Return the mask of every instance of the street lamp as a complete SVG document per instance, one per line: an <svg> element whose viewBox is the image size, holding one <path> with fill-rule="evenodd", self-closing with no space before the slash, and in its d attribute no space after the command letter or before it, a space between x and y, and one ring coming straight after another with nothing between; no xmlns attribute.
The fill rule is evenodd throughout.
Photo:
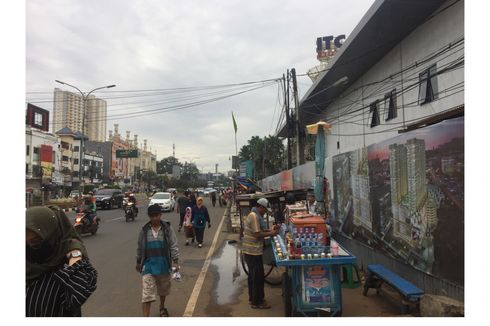
<svg viewBox="0 0 490 326"><path fill-rule="evenodd" d="M84 164L83 166L84 147L85 129L84 131L85 123L85 116L87 108L86 107L87 101L90 94L97 90L116 87L116 84L96 88L92 90L85 95L80 89L73 85L63 82L59 80L55 80L55 82L75 88L82 96L82 111L83 109L82 116L82 132L81 130L82 135L80 147L80 159L79 163L80 167L79 175L80 181L79 187L79 191L80 197L83 193L83 188L82 186L83 180Z"/></svg>

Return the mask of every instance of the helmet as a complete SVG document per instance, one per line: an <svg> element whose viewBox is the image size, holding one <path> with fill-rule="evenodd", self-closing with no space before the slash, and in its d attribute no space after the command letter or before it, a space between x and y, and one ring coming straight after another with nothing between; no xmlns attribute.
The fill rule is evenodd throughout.
<svg viewBox="0 0 490 326"><path fill-rule="evenodd" d="M259 198L261 199L257 200L257 205L263 206L265 208L270 212L272 211L270 210L272 209L268 208L269 204L268 200L265 198Z"/></svg>
<svg viewBox="0 0 490 326"><path fill-rule="evenodd" d="M161 207L159 205L155 204L154 204L148 207L148 215L156 214L157 213L161 213L162 211L161 212Z"/></svg>

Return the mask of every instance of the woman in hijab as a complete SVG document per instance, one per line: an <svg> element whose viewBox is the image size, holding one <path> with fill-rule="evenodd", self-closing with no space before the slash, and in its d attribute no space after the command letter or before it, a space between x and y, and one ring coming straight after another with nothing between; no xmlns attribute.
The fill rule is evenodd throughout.
<svg viewBox="0 0 490 326"><path fill-rule="evenodd" d="M195 235L192 223L192 211L191 207L186 207L183 224L184 226L184 231L186 239L186 244L184 245L188 246L189 244L189 239L193 239L191 241L193 244L195 240Z"/></svg>
<svg viewBox="0 0 490 326"><path fill-rule="evenodd" d="M46 207L36 207L27 209L26 214L26 317L59 316L81 316L81 306L96 289L97 272L89 262L86 250L79 236L72 226L65 213L55 205Z"/></svg>

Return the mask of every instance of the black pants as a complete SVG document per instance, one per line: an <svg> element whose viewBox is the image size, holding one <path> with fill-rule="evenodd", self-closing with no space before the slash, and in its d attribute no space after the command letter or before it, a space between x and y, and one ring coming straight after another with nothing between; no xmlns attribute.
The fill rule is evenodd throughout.
<svg viewBox="0 0 490 326"><path fill-rule="evenodd" d="M263 260L262 255L253 255L243 254L249 271L248 276L248 281L249 301L254 305L260 304L264 302L264 275Z"/></svg>
<svg viewBox="0 0 490 326"><path fill-rule="evenodd" d="M202 244L203 243L203 239L205 228L194 228L196 239L198 244Z"/></svg>
<svg viewBox="0 0 490 326"><path fill-rule="evenodd" d="M180 214L179 228L181 228L183 225L183 223L185 215L185 209L183 212L181 209Z"/></svg>

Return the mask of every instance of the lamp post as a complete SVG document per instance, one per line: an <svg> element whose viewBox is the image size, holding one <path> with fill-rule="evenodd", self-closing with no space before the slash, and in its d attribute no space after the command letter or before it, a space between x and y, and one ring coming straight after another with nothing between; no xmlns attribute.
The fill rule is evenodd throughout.
<svg viewBox="0 0 490 326"><path fill-rule="evenodd" d="M79 189L80 197L83 193L83 174L84 170L83 159L84 153L85 125L85 117L87 109L87 101L90 94L97 90L116 87L116 84L96 88L92 90L85 95L80 89L73 85L57 80L55 82L74 88L81 94L82 98L82 132L81 130L82 136L80 146L80 155L79 164L80 168L79 175L80 180Z"/></svg>

